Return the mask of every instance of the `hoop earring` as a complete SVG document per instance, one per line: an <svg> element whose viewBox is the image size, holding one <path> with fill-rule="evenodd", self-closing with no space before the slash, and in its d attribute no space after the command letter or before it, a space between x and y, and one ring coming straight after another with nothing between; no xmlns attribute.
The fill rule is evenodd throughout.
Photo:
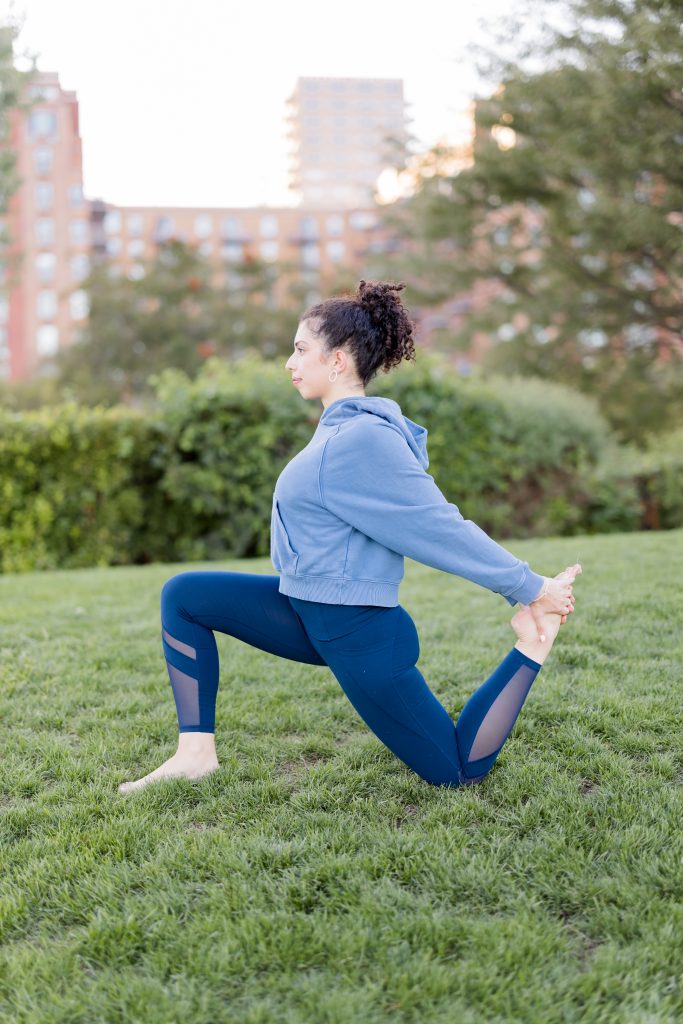
<svg viewBox="0 0 683 1024"><path fill-rule="evenodd" d="M332 382L336 381L338 375L338 371L336 369L331 372L334 374L334 378L331 373L328 375L328 379L331 383Z"/></svg>

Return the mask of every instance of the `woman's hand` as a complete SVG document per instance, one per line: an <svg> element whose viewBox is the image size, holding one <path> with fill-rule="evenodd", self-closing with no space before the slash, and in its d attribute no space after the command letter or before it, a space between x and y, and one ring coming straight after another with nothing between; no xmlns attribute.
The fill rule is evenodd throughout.
<svg viewBox="0 0 683 1024"><path fill-rule="evenodd" d="M582 570L581 564L577 563L563 571L553 578L545 578L544 584L538 597L532 601L528 607L538 626L539 635L541 642L545 640L542 623L542 618L544 614L552 613L561 615L561 624L565 623L569 614L573 613L575 600L572 593L572 585L575 578Z"/></svg>

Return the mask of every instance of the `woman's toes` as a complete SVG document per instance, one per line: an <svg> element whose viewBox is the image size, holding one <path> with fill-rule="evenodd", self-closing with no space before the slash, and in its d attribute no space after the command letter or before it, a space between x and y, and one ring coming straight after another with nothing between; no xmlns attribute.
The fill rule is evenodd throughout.
<svg viewBox="0 0 683 1024"><path fill-rule="evenodd" d="M126 794L134 791L141 787L134 781L128 781L130 782L125 782L119 785L118 789L119 793Z"/></svg>

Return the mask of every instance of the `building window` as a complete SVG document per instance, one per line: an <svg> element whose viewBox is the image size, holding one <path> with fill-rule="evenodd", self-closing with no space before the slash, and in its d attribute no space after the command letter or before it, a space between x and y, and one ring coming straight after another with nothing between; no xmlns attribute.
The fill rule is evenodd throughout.
<svg viewBox="0 0 683 1024"><path fill-rule="evenodd" d="M143 255L145 248L144 240L139 238L130 240L127 245L127 251L130 256L137 257Z"/></svg>
<svg viewBox="0 0 683 1024"><path fill-rule="evenodd" d="M306 244L302 246L301 253L301 257L303 265L309 267L317 267L320 263L320 251L318 245L314 244Z"/></svg>
<svg viewBox="0 0 683 1024"><path fill-rule="evenodd" d="M28 126L30 139L43 138L56 139L57 122L56 112L47 110L31 110L28 116Z"/></svg>
<svg viewBox="0 0 683 1024"><path fill-rule="evenodd" d="M126 225L128 235L132 237L139 237L143 235L144 229L144 219L143 215L137 213L128 215Z"/></svg>
<svg viewBox="0 0 683 1024"><path fill-rule="evenodd" d="M87 291L80 289L71 293L69 300L71 316L74 320L81 320L87 317L89 312L89 303Z"/></svg>
<svg viewBox="0 0 683 1024"><path fill-rule="evenodd" d="M38 292L37 301L37 314L40 319L47 320L53 319L56 315L57 311L57 298L55 290L42 290Z"/></svg>
<svg viewBox="0 0 683 1024"><path fill-rule="evenodd" d="M109 234L118 234L121 229L121 215L119 210L109 210L105 215L103 221L104 230Z"/></svg>
<svg viewBox="0 0 683 1024"><path fill-rule="evenodd" d="M372 213L368 211L353 211L349 217L350 224L353 228L359 230L372 228L376 226L377 220L376 216Z"/></svg>
<svg viewBox="0 0 683 1024"><path fill-rule="evenodd" d="M221 221L221 225L220 229L222 238L230 240L237 240L241 238L242 234L242 227L240 219L234 216L224 216Z"/></svg>
<svg viewBox="0 0 683 1024"><path fill-rule="evenodd" d="M199 254L204 257L210 257L213 252L213 245L211 241L203 241L198 244L197 250Z"/></svg>
<svg viewBox="0 0 683 1024"><path fill-rule="evenodd" d="M51 85L34 84L29 91L29 95L36 100L43 100L52 101L58 99L58 87Z"/></svg>
<svg viewBox="0 0 683 1024"><path fill-rule="evenodd" d="M83 280L90 273L90 257L85 253L78 253L73 256L70 261L70 266L72 278L76 280Z"/></svg>
<svg viewBox="0 0 683 1024"><path fill-rule="evenodd" d="M158 218L155 228L154 235L154 240L158 243L166 241L172 238L174 229L173 219L168 216L162 216Z"/></svg>
<svg viewBox="0 0 683 1024"><path fill-rule="evenodd" d="M222 243L221 248L221 255L223 259L234 261L240 261L243 257L243 247L241 243L227 241Z"/></svg>
<svg viewBox="0 0 683 1024"><path fill-rule="evenodd" d="M345 244L341 241L331 241L327 243L327 252L330 258L334 262L339 262L344 259L345 251Z"/></svg>
<svg viewBox="0 0 683 1024"><path fill-rule="evenodd" d="M318 227L316 219L309 216L305 216L300 219L300 226L301 236L306 239L317 239L318 235Z"/></svg>
<svg viewBox="0 0 683 1024"><path fill-rule="evenodd" d="M50 218L39 218L35 224L36 241L41 246L51 246L54 242L54 220Z"/></svg>
<svg viewBox="0 0 683 1024"><path fill-rule="evenodd" d="M340 215L335 214L327 217L326 226L327 233L332 236L341 236L343 232L344 220Z"/></svg>
<svg viewBox="0 0 683 1024"><path fill-rule="evenodd" d="M347 186L341 186L337 187L334 187L330 190L333 197L336 201L345 202L353 197L354 193L354 189Z"/></svg>
<svg viewBox="0 0 683 1024"><path fill-rule="evenodd" d="M116 255L120 253L122 248L122 240L118 237L114 237L106 239L106 250L109 255Z"/></svg>
<svg viewBox="0 0 683 1024"><path fill-rule="evenodd" d="M277 241L266 241L261 243L260 248L261 257L265 260L270 261L277 260L279 251L279 246Z"/></svg>
<svg viewBox="0 0 683 1024"><path fill-rule="evenodd" d="M263 215L260 219L260 232L263 237L268 238L272 238L277 237L278 231L278 221L276 216L268 214L269 215Z"/></svg>
<svg viewBox="0 0 683 1024"><path fill-rule="evenodd" d="M48 182L40 182L35 187L35 198L36 208L40 211L46 211L51 209L53 205L54 195L54 189L52 183Z"/></svg>
<svg viewBox="0 0 683 1024"><path fill-rule="evenodd" d="M128 272L129 279L134 280L138 280L142 279L145 275L145 269L143 265L139 263L134 263L131 267Z"/></svg>
<svg viewBox="0 0 683 1024"><path fill-rule="evenodd" d="M36 270L39 283L47 284L52 283L54 279L56 260L55 253L51 252L37 254L36 261Z"/></svg>
<svg viewBox="0 0 683 1024"><path fill-rule="evenodd" d="M69 227L69 235L72 243L78 245L88 242L89 238L89 223L86 219L70 220Z"/></svg>
<svg viewBox="0 0 683 1024"><path fill-rule="evenodd" d="M53 324L46 324L38 327L36 334L36 347L38 355L53 355L58 349L59 335L58 328Z"/></svg>
<svg viewBox="0 0 683 1024"><path fill-rule="evenodd" d="M194 225L195 234L197 238L208 238L213 232L213 220L210 214L203 213L196 215Z"/></svg>
<svg viewBox="0 0 683 1024"><path fill-rule="evenodd" d="M81 184L74 184L68 187L68 201L70 206L74 207L82 205L84 201L83 190Z"/></svg>
<svg viewBox="0 0 683 1024"><path fill-rule="evenodd" d="M34 150L34 168L37 175L46 175L52 173L53 163L53 153L52 149L45 147L39 147Z"/></svg>

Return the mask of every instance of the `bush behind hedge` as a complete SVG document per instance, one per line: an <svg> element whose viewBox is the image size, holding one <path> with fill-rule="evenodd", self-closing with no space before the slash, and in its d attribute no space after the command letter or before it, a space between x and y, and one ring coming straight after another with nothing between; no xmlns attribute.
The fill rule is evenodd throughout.
<svg viewBox="0 0 683 1024"><path fill-rule="evenodd" d="M233 363L210 359L195 380L172 368L153 378L157 400L148 412L124 408L83 408L72 402L27 413L0 412L0 572L140 563L268 556L272 491L279 472L311 437L323 408L318 401L304 402L282 366L250 353ZM436 353L419 353L417 364L404 364L370 383L366 393L395 398L406 416L428 427L429 472L450 502L497 539L683 526L683 436L648 438L646 451L618 446L594 401L558 384L520 378L461 379Z"/></svg>

